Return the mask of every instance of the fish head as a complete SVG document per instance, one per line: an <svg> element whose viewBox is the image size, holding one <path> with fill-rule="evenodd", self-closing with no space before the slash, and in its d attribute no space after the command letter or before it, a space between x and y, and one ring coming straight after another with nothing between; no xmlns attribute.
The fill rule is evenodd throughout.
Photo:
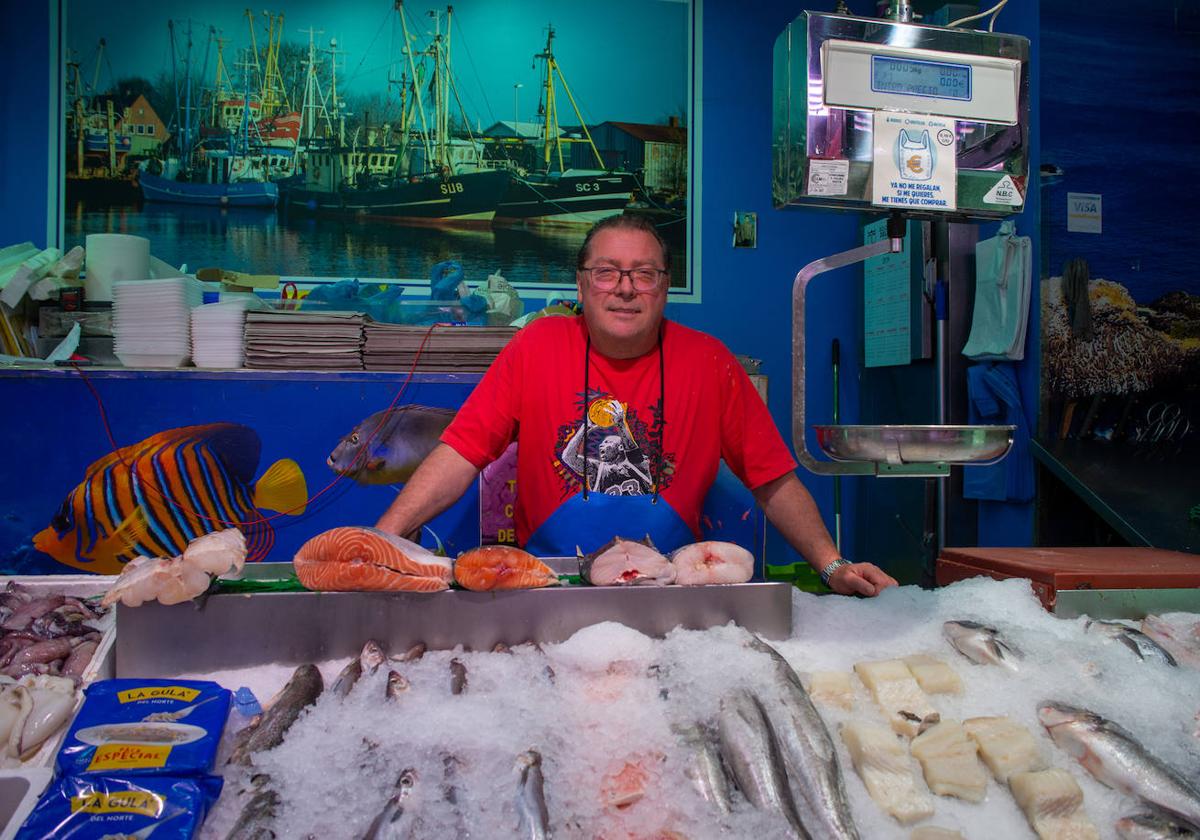
<svg viewBox="0 0 1200 840"><path fill-rule="evenodd" d="M379 643L374 640L368 640L362 649L360 655L359 660L364 671L372 674L387 658L386 654Z"/></svg>
<svg viewBox="0 0 1200 840"><path fill-rule="evenodd" d="M340 475L355 475L366 467L364 451L364 447L368 444L370 433L363 433L361 425L342 438L327 458L326 462L330 469Z"/></svg>
<svg viewBox="0 0 1200 840"><path fill-rule="evenodd" d="M1087 710L1056 701L1044 701L1038 705L1038 719L1046 729L1052 731L1057 727L1082 724L1090 727L1098 724L1101 720L1099 716Z"/></svg>

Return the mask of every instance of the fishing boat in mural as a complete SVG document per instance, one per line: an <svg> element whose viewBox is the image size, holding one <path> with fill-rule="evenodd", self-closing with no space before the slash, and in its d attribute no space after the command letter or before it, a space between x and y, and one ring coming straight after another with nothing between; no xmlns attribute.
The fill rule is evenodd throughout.
<svg viewBox="0 0 1200 840"><path fill-rule="evenodd" d="M494 222L497 226L524 227L583 226L622 212L632 199L638 184L634 174L607 168L553 53L554 27L549 26L545 50L533 57L545 63L539 114L542 118L536 142L540 158L531 171L517 173L497 208ZM559 127L556 78L575 113L579 127L578 136L570 136ZM598 168L578 168L570 165L572 144L586 144Z"/></svg>
<svg viewBox="0 0 1200 840"><path fill-rule="evenodd" d="M176 103L176 125L172 137L175 154L142 162L137 178L145 201L223 207L276 207L280 192L275 180L291 175L296 147L265 145L258 125L264 120L274 120L277 112L290 117L292 113L278 79L276 35L270 33L266 64L257 100L251 97L252 76L248 63L243 74L243 94L234 100L225 71L222 50L218 42L217 80L210 98L210 115L207 126L199 111L207 110L193 104L190 22L186 40L182 101ZM173 56L175 44L174 22L167 22ZM251 51L258 65L256 46Z"/></svg>
<svg viewBox="0 0 1200 840"><path fill-rule="evenodd" d="M401 114L398 132L389 127L359 129L348 139L339 131L332 137L314 138L306 144L303 183L287 186L285 202L288 209L296 212L384 220L401 224L455 227L488 227L511 181L511 172L484 160L482 141L475 137L463 109L452 71L450 49L453 9L448 7L444 19L437 17L431 43L425 50L414 50L402 4L396 4L404 40L401 51L407 67L398 82L401 89ZM452 130L451 101L461 113L460 130Z"/></svg>

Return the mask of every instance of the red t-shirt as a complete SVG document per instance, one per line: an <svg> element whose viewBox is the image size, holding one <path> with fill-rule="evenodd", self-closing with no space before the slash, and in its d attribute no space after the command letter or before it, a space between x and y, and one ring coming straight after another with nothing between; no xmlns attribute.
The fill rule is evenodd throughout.
<svg viewBox="0 0 1200 840"><path fill-rule="evenodd" d="M658 349L633 359L611 360L592 347L588 377L589 415L587 478L589 491L629 495L651 493L657 480L661 498L668 502L698 538L702 504L723 459L751 491L795 469L796 463L752 383L733 355L716 338L666 320L663 339L665 380L661 380ZM583 317L542 317L519 331L497 358L440 439L480 469L499 457L514 438L518 443L516 525L518 541L522 546L563 501L583 487L584 365L587 332Z"/></svg>

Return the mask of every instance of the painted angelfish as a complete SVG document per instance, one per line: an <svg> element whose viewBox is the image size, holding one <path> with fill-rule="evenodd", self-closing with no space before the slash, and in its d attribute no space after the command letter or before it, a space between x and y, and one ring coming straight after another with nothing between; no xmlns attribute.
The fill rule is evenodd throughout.
<svg viewBox="0 0 1200 840"><path fill-rule="evenodd" d="M34 547L71 567L101 574L116 574L135 556L171 557L181 554L189 541L206 533L237 525L245 534L251 557L265 553L273 541L273 530L258 509L300 514L307 503L307 486L299 466L291 459L278 460L255 482L261 447L258 435L249 427L228 423L217 423L166 430L105 456L88 466L83 481L70 491L51 523L34 537Z"/></svg>

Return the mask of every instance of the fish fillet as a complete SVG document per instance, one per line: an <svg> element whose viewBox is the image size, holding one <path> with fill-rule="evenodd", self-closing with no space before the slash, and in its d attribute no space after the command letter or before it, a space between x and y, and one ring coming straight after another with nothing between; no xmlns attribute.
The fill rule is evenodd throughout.
<svg viewBox="0 0 1200 840"><path fill-rule="evenodd" d="M958 694L962 693L963 685L958 675L949 665L934 657L922 654L903 657L903 661L907 666L923 692L932 694L945 693Z"/></svg>
<svg viewBox="0 0 1200 840"><path fill-rule="evenodd" d="M754 558L751 552L737 544L717 541L703 541L679 548L669 556L676 572L675 583L685 585L731 584L748 582L752 578L754 570Z"/></svg>
<svg viewBox="0 0 1200 840"><path fill-rule="evenodd" d="M1009 780L1010 788L1015 800L1025 814L1031 826L1041 840L1098 840L1100 834L1082 811L1083 793L1069 772L1056 768L1041 771L1014 774Z"/></svg>
<svg viewBox="0 0 1200 840"><path fill-rule="evenodd" d="M838 671L816 671L811 673L808 691L814 702L835 705L848 710L852 708L855 694L853 675L848 672Z"/></svg>
<svg viewBox="0 0 1200 840"><path fill-rule="evenodd" d="M895 733L881 725L866 722L854 721L841 726L841 736L848 750L852 763L872 798L882 809L905 826L934 815L934 811L930 798L918 790L905 744Z"/></svg>
<svg viewBox="0 0 1200 840"><path fill-rule="evenodd" d="M987 774L977 755L977 744L969 739L961 723L951 720L942 720L914 738L909 749L921 764L926 782L932 792L941 796L951 796L973 802L981 802L986 794Z"/></svg>
<svg viewBox="0 0 1200 840"><path fill-rule="evenodd" d="M415 543L374 528L360 527L338 527L319 534L308 541L300 548L294 559L296 573L302 585L311 590L328 591L409 591L430 592L448 589L453 574L450 561L434 554Z"/></svg>
<svg viewBox="0 0 1200 840"><path fill-rule="evenodd" d="M535 588L557 584L559 579L551 568L531 554L514 546L502 545L489 545L470 550L460 555L454 565L454 575L457 582L465 588L474 591L486 591Z"/></svg>
<svg viewBox="0 0 1200 840"><path fill-rule="evenodd" d="M963 729L977 743L981 757L999 783L1006 783L1013 774L1020 772L1029 772L1047 769L1048 765L1035 739L1026 727L1006 717L978 717L963 721Z"/></svg>
<svg viewBox="0 0 1200 840"><path fill-rule="evenodd" d="M917 683L907 665L901 659L856 663L854 669L875 700L886 714L893 729L898 733L910 738L918 733L923 722L936 719L937 713Z"/></svg>

